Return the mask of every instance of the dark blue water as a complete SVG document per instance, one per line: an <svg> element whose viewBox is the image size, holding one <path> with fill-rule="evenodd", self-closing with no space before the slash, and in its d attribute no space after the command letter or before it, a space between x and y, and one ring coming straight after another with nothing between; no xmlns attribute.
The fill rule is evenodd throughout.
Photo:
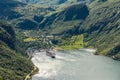
<svg viewBox="0 0 120 80"><path fill-rule="evenodd" d="M113 60L107 57L101 56L99 56L93 55L94 51L92 50L86 49L82 49L84 50L65 51L57 51L56 54L56 59L53 59L45 55L45 52L36 53L32 59L33 63L39 68L39 73L33 76L32 79L33 80L120 80L120 62L118 61Z"/></svg>

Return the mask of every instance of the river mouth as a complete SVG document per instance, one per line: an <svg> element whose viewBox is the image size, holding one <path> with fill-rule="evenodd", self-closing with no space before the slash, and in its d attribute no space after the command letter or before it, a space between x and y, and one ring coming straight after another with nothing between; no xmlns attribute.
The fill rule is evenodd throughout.
<svg viewBox="0 0 120 80"><path fill-rule="evenodd" d="M120 80L120 62L118 61L113 60L107 57L102 56L98 56L94 55L93 56L94 50L88 49L82 49L80 50L61 51L56 51L56 58L54 59L50 57L45 55L45 52L35 53L34 57L32 58L32 62L37 66L39 70L38 74L34 75L32 78L32 80Z"/></svg>

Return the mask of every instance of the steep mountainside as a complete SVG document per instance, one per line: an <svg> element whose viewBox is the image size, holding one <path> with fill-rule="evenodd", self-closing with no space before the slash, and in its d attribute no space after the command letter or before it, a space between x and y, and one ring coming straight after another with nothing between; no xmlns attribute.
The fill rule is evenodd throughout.
<svg viewBox="0 0 120 80"><path fill-rule="evenodd" d="M10 46L13 50L14 48L15 38L15 34L13 29L11 29L13 28L7 25L4 25L2 21L0 24L0 31L1 29L0 36L0 40L6 43L6 45L7 43L9 47ZM4 34L4 35L3 36L3 34Z"/></svg>
<svg viewBox="0 0 120 80"><path fill-rule="evenodd" d="M119 0L111 1L113 0L109 0L105 2L99 2L101 3L95 2L94 4L90 5L91 9L90 14L83 24L80 26L80 30L81 32L82 30L85 35L86 40L84 41L88 42L88 46L93 46L94 48L98 48L98 54L102 54L110 56L114 56L115 54L115 56L120 58L120 30L120 2ZM95 6L97 5L97 6L95 9L94 6Z"/></svg>
<svg viewBox="0 0 120 80"><path fill-rule="evenodd" d="M27 59L21 55L15 52L17 51L14 50L15 46L15 35L14 31L11 26L6 23L7 22L1 21L0 22L0 78L2 78L4 80L24 80L27 74L30 73L33 68L33 66L31 62Z"/></svg>
<svg viewBox="0 0 120 80"><path fill-rule="evenodd" d="M13 10L15 7L20 6L25 6L25 4L14 0L0 0L0 19L4 19L9 20L18 18L22 16L21 14Z"/></svg>

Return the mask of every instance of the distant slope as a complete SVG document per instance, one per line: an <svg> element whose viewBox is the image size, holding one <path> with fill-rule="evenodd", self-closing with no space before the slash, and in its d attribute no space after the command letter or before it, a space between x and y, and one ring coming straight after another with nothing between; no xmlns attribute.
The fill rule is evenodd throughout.
<svg viewBox="0 0 120 80"><path fill-rule="evenodd" d="M60 34L66 31L67 30L72 29L78 25L83 21L84 21L89 14L89 12L88 7L84 4L76 4L78 5L73 5L69 7L64 9L64 10L54 13L45 17L41 23L39 25L41 29L45 30L47 31L43 31L50 34Z"/></svg>
<svg viewBox="0 0 120 80"><path fill-rule="evenodd" d="M88 4L94 1L95 0L18 0L26 3L35 4L39 4L40 5L52 7L52 8L57 9L67 7L71 5L82 3L84 3Z"/></svg>
<svg viewBox="0 0 120 80"><path fill-rule="evenodd" d="M33 68L33 66L31 62L27 59L21 55L15 52L17 51L14 50L15 44L15 35L13 30L11 26L6 23L7 22L0 21L0 78L1 76L3 80L24 80L26 75L31 72L31 71Z"/></svg>
<svg viewBox="0 0 120 80"><path fill-rule="evenodd" d="M38 22L34 17L40 18L38 17L41 16L48 14L50 12L55 11L55 10L49 7L38 5L24 3L17 0L0 0L0 18L1 20L5 20L10 22L16 27L23 29L36 29L37 25L39 24ZM29 24L31 25L26 25ZM35 25L32 25L33 24Z"/></svg>
<svg viewBox="0 0 120 80"><path fill-rule="evenodd" d="M83 32L85 35L85 39L86 37L85 41L88 42L88 46L93 46L94 48L98 48L98 54L102 54L110 56L115 56L120 58L120 34L119 36L120 32L120 8L119 4L120 6L120 1L118 0L112 1L114 0L109 0L105 2L96 2L90 5L91 9L90 14L87 19L86 19L82 25L80 25L80 30L78 31L85 31ZM94 7L95 6L97 7Z"/></svg>
<svg viewBox="0 0 120 80"><path fill-rule="evenodd" d="M25 4L14 0L0 0L0 19L6 19L7 20L14 19L18 18L22 16L21 14L13 10L15 7L21 6L25 6Z"/></svg>
<svg viewBox="0 0 120 80"><path fill-rule="evenodd" d="M55 4L53 5L57 4L61 4L65 2L66 1L68 0L50 0L52 1L48 0L20 0L27 3L40 4L47 4L45 5L50 4Z"/></svg>

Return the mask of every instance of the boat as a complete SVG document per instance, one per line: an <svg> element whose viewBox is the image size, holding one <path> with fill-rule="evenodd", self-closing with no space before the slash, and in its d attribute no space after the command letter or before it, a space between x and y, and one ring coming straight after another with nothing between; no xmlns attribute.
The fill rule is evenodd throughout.
<svg viewBox="0 0 120 80"><path fill-rule="evenodd" d="M47 49L46 51L46 55L52 57L50 58L55 58L55 50L51 49Z"/></svg>

